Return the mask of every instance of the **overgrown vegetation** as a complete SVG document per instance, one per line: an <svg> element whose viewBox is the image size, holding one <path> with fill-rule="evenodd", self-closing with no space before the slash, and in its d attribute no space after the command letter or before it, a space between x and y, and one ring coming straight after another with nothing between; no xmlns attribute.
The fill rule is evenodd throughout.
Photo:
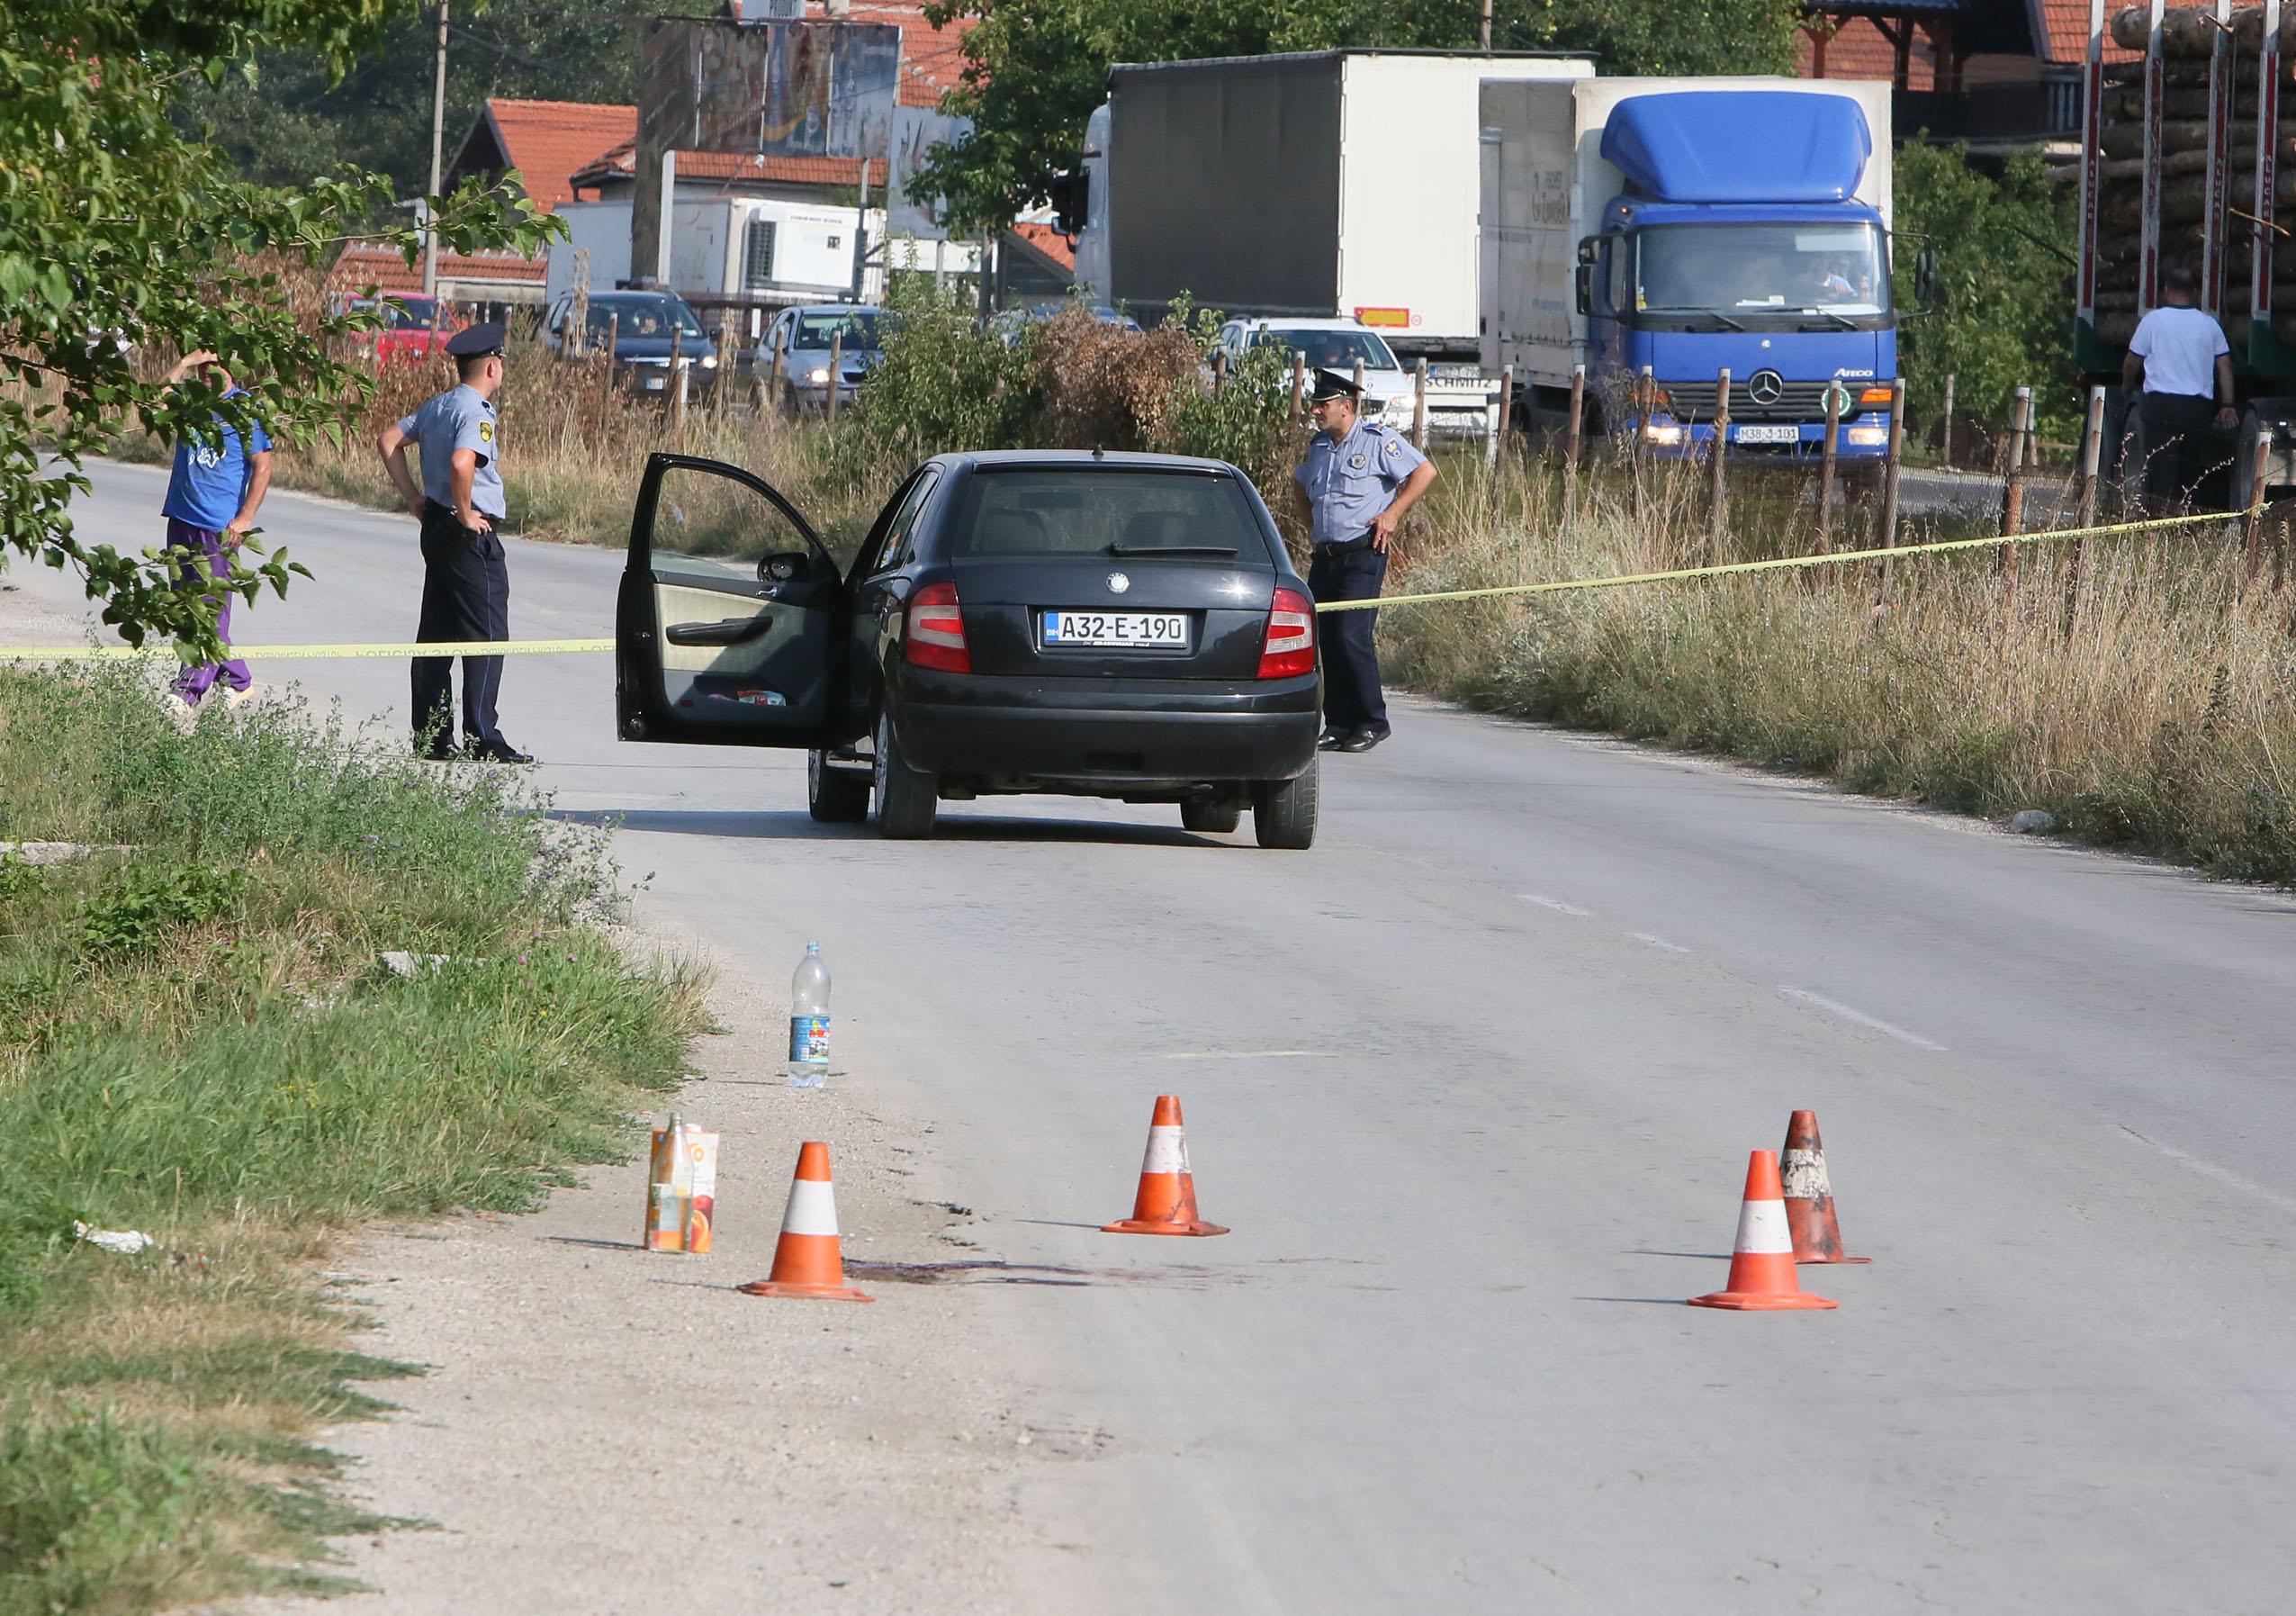
<svg viewBox="0 0 2296 1616"><path fill-rule="evenodd" d="M626 1154L631 1086L674 1082L698 1006L694 983L634 969L595 925L610 892L599 835L550 821L502 770L437 771L365 751L333 726L294 712L209 712L188 737L165 719L135 669L0 673L0 838L126 846L62 865L0 864L0 1368L10 1391L0 1418L0 1616L138 1611L319 1579L320 1534L359 1525L325 1491L332 1460L309 1444L313 1424L379 1408L360 1384L405 1372L355 1350L352 1318L320 1291L315 1265L344 1226L363 1218L526 1206L575 1164ZM77 1225L149 1232L157 1249L118 1255L75 1237ZM380 962L386 950L446 959L404 977Z"/></svg>
<svg viewBox="0 0 2296 1616"><path fill-rule="evenodd" d="M2296 883L2296 591L2263 576L2244 604L2234 599L2238 552L2221 528L2102 541L2092 557L2067 632L2072 545L2029 546L2020 555L2013 586L1995 554L1898 561L1885 588L1873 565L1387 611L1380 627L1391 670L1414 688L1497 710L1715 752L1832 779L1845 787L1986 816L2043 808L2084 839L2183 859L2224 875ZM1632 516L1631 478L1600 463L1582 479L1579 520L1557 522L1558 466L1544 458L1512 469L1499 516L1480 467L1454 465L1414 523L1390 593L1652 571L1701 564L1707 556L1700 473L1661 476L1646 519ZM1737 557L1806 552L1810 520L1805 487L1741 481L1726 555ZM1904 537L1961 537L1951 518ZM1836 545L1865 541L1855 525Z"/></svg>
<svg viewBox="0 0 2296 1616"><path fill-rule="evenodd" d="M1907 380L1910 418L1934 423L1941 412L1945 376L1956 376L1956 414L1995 426L2006 424L2015 387L2032 385L2042 436L2064 440L2077 435L2084 404L2071 358L2075 189L2050 180L2038 154L2027 151L2009 158L1998 179L1969 166L1965 149L1907 142L1895 152L1893 290L1904 318L1899 335L1901 373ZM1916 266L1925 251L1934 264L1932 296L1926 303L1916 295Z"/></svg>

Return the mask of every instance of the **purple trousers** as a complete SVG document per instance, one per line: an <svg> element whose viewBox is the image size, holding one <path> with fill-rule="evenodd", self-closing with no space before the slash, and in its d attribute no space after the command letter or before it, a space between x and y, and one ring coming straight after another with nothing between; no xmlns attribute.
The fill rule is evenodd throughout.
<svg viewBox="0 0 2296 1616"><path fill-rule="evenodd" d="M209 580L230 573L221 531L197 528L170 516L167 520L167 543L179 581ZM221 677L234 690L248 690L253 682L245 661L234 658L216 663L185 665L171 687L188 704L195 706ZM225 645L230 645L230 614L232 597L228 591L220 597L208 597L218 603L217 632Z"/></svg>

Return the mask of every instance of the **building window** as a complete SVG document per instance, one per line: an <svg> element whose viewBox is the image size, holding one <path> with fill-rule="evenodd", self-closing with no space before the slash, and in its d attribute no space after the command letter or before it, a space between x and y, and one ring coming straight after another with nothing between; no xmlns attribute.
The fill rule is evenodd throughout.
<svg viewBox="0 0 2296 1616"><path fill-rule="evenodd" d="M770 288L773 280L773 264L777 223L772 220L754 219L747 225L743 281L745 290L757 291Z"/></svg>

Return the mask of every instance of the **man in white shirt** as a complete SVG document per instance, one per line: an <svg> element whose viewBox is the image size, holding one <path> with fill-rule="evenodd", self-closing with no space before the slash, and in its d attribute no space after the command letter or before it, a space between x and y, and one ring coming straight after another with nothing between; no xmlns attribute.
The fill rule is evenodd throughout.
<svg viewBox="0 0 2296 1616"><path fill-rule="evenodd" d="M2143 317L2130 340L2121 370L2124 392L2141 392L2137 407L2144 454L2143 491L2147 506L2158 511L2187 501L2202 477L2227 455L2221 438L2238 427L2228 341L2216 319L2195 306L2199 278L2188 266L2170 267L2162 279L2162 304Z"/></svg>

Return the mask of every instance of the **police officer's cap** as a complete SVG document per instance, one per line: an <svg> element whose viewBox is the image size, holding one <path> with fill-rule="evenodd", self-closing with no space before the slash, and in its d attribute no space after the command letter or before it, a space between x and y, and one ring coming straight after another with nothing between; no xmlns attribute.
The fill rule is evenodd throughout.
<svg viewBox="0 0 2296 1616"><path fill-rule="evenodd" d="M457 359L498 356L504 351L507 337L504 326L500 322L490 321L474 325L455 335L446 345L446 352Z"/></svg>
<svg viewBox="0 0 2296 1616"><path fill-rule="evenodd" d="M1350 376L1325 368L1318 368L1314 374L1311 400L1318 402L1339 397L1359 399L1363 390Z"/></svg>

